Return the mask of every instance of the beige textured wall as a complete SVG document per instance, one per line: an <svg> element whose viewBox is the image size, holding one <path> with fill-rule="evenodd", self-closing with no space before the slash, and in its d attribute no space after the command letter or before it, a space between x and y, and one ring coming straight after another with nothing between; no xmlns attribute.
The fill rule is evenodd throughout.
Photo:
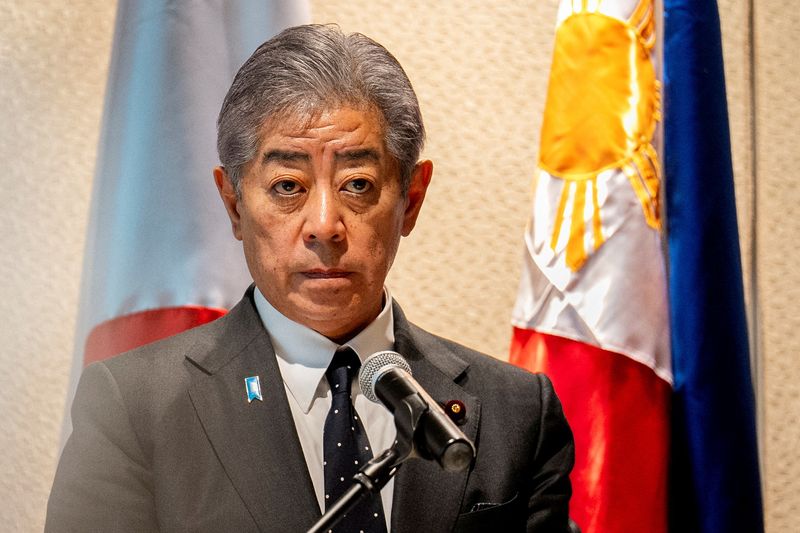
<svg viewBox="0 0 800 533"><path fill-rule="evenodd" d="M0 157L2 163L0 205L0 315L4 318L0 333L0 530L25 532L42 530L45 506L57 458L66 387L70 365L87 216L113 26L114 3L102 0L16 2L12 0L0 0Z"/></svg>
<svg viewBox="0 0 800 533"><path fill-rule="evenodd" d="M312 0L315 22L337 22L346 30L361 31L387 45L406 68L419 94L429 136L425 156L435 161L434 181L417 230L404 244L390 281L393 291L413 320L436 332L505 359L510 330L508 320L516 290L523 228L529 214L529 185L533 172L553 37L556 1L478 2ZM36 531L42 528L45 501L55 466L65 389L69 368L87 213L113 25L114 3L104 0L16 2L0 0L0 158L4 163L0 212L0 283L5 324L0 329L0 488L0 524L7 531ZM768 531L790 531L800 505L800 455L795 444L800 436L800 365L793 357L798 350L798 319L791 306L798 300L798 255L790 243L800 224L796 205L800 196L792 171L798 167L797 130L800 92L792 86L800 68L790 55L800 16L777 0L759 0L756 11L757 157L752 158L751 79L748 58L751 44L746 1L721 0L734 160L746 278L751 279L749 253L757 246L758 312L761 356L766 510ZM759 216L755 237L750 221ZM759 178L751 179L754 164Z"/></svg>
<svg viewBox="0 0 800 533"><path fill-rule="evenodd" d="M800 510L800 386L800 314L797 309L800 298L800 254L796 243L800 232L800 190L798 179L800 164L800 90L797 83L800 78L800 63L797 58L797 40L800 35L800 13L780 0L761 0L755 3L756 99L756 117L757 271L759 291L759 324L763 371L762 370L764 429L763 447L766 484L766 508L767 524L770 531L796 531Z"/></svg>

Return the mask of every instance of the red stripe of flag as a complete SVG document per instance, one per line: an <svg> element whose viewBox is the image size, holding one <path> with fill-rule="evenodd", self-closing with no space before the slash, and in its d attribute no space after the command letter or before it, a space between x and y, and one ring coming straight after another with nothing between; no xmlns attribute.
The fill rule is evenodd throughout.
<svg viewBox="0 0 800 533"><path fill-rule="evenodd" d="M92 329L87 339L84 357L84 366L135 348L176 334L214 320L225 314L227 310L193 305L187 305L142 311L118 317L101 323Z"/></svg>
<svg viewBox="0 0 800 533"><path fill-rule="evenodd" d="M613 532L632 531L665 532L667 523L666 494L667 464L664 460L669 442L669 419L663 415L668 410L671 387L649 368L626 356L607 351L584 343L527 329L513 328L510 362L533 371L544 372L551 378L575 437L576 462L571 478L574 490L569 513L584 531Z"/></svg>

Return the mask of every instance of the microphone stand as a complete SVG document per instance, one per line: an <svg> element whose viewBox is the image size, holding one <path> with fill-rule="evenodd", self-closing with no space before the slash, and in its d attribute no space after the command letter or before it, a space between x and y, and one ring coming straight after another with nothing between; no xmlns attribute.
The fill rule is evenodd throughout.
<svg viewBox="0 0 800 533"><path fill-rule="evenodd" d="M426 401L417 394L412 394L403 399L402 408L396 409L394 415L397 437L394 445L372 459L353 476L351 487L329 507L320 519L309 529L308 533L325 533L365 496L370 493L378 493L396 473L399 466L410 457L418 457L414 443L414 435L420 420L426 412L430 409Z"/></svg>
<svg viewBox="0 0 800 533"><path fill-rule="evenodd" d="M333 505L329 507L320 519L309 529L307 533L321 533L329 531L333 525L337 522L367 494L379 492L396 472L400 463L396 463L397 455L395 447L391 447L372 459L353 477L353 481L350 487Z"/></svg>

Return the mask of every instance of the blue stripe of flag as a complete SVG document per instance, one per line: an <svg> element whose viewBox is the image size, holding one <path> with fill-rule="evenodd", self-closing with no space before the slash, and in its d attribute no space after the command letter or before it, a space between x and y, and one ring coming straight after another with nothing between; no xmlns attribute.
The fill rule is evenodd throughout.
<svg viewBox="0 0 800 533"><path fill-rule="evenodd" d="M756 438L754 397L750 373L748 343L732 170L719 18L715 0L664 0L665 164L671 334L674 381L670 497L670 530L676 532L763 532L762 504Z"/></svg>

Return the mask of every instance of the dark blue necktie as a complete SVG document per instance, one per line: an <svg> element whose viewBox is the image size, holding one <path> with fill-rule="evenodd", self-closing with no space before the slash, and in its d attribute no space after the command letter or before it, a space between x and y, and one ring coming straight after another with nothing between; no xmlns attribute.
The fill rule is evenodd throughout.
<svg viewBox="0 0 800 533"><path fill-rule="evenodd" d="M351 402L351 383L360 366L360 360L351 348L341 348L335 354L326 374L332 393L332 404L325 422L323 439L325 495L326 510L352 485L352 478L363 465L374 456L362 424ZM382 504L379 494L371 494L362 499L344 518L333 527L334 533L386 533L386 526Z"/></svg>

